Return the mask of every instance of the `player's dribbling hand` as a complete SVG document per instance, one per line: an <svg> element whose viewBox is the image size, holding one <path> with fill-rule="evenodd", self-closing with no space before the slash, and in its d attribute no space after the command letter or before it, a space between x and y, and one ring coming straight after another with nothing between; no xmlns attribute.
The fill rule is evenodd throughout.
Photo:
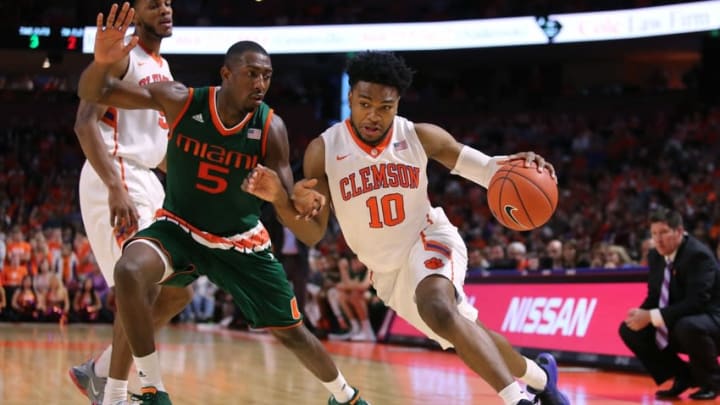
<svg viewBox="0 0 720 405"><path fill-rule="evenodd" d="M309 220L319 214L326 202L325 196L318 192L314 188L318 183L317 179L303 179L294 184L291 199L296 210L299 214L295 218L300 219Z"/></svg>
<svg viewBox="0 0 720 405"><path fill-rule="evenodd" d="M128 2L124 2L118 14L118 4L113 4L108 14L105 24L103 24L103 13L98 13L96 21L97 28L94 49L94 58L97 63L107 64L111 64L118 61L126 56L138 43L139 37L133 36L127 44L125 44L125 38L126 32L133 20L135 12Z"/></svg>
<svg viewBox="0 0 720 405"><path fill-rule="evenodd" d="M504 164L514 160L519 160L521 159L525 161L525 167L530 167L533 162L536 164L537 169L539 173L542 173L543 169L547 169L552 178L557 182L556 172L552 164L548 162L540 155L534 152L530 151L528 152L521 152L510 155L505 158L505 159L498 161L498 164Z"/></svg>

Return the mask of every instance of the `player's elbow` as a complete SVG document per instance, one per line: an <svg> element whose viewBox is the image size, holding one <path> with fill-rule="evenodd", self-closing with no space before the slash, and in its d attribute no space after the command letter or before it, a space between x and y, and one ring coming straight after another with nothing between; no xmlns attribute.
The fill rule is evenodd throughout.
<svg viewBox="0 0 720 405"><path fill-rule="evenodd" d="M90 134L92 129L91 126L98 124L95 122L90 122L86 120L76 120L74 126L74 132L78 138L83 138Z"/></svg>

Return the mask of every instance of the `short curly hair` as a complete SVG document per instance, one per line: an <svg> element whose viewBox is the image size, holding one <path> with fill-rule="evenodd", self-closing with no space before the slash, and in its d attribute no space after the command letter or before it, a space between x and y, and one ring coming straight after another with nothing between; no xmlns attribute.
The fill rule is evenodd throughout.
<svg viewBox="0 0 720 405"><path fill-rule="evenodd" d="M414 71L408 67L403 59L391 52L373 51L366 51L353 56L348 62L347 67L347 71L349 78L349 83L351 88L360 81L380 84L395 87L401 97L411 85Z"/></svg>

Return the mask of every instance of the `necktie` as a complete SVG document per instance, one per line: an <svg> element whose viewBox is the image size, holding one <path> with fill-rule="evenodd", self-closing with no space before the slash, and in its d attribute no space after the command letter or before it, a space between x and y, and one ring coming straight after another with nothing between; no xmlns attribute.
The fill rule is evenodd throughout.
<svg viewBox="0 0 720 405"><path fill-rule="evenodd" d="M669 302L669 290L671 271L671 262L666 259L666 267L665 265L663 280L661 288L658 308L663 308L667 306ZM661 350L668 346L668 331L666 326L657 327L655 339L657 345Z"/></svg>

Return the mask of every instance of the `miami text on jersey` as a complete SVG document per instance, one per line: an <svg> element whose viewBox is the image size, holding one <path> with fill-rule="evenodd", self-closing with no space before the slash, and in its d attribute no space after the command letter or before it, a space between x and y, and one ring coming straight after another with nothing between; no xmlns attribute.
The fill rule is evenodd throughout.
<svg viewBox="0 0 720 405"><path fill-rule="evenodd" d="M199 141L183 134L178 134L175 140L175 145L184 152L208 161L228 167L238 168L242 167L249 171L257 165L258 159L258 155L250 155L233 150L229 150L221 146Z"/></svg>

